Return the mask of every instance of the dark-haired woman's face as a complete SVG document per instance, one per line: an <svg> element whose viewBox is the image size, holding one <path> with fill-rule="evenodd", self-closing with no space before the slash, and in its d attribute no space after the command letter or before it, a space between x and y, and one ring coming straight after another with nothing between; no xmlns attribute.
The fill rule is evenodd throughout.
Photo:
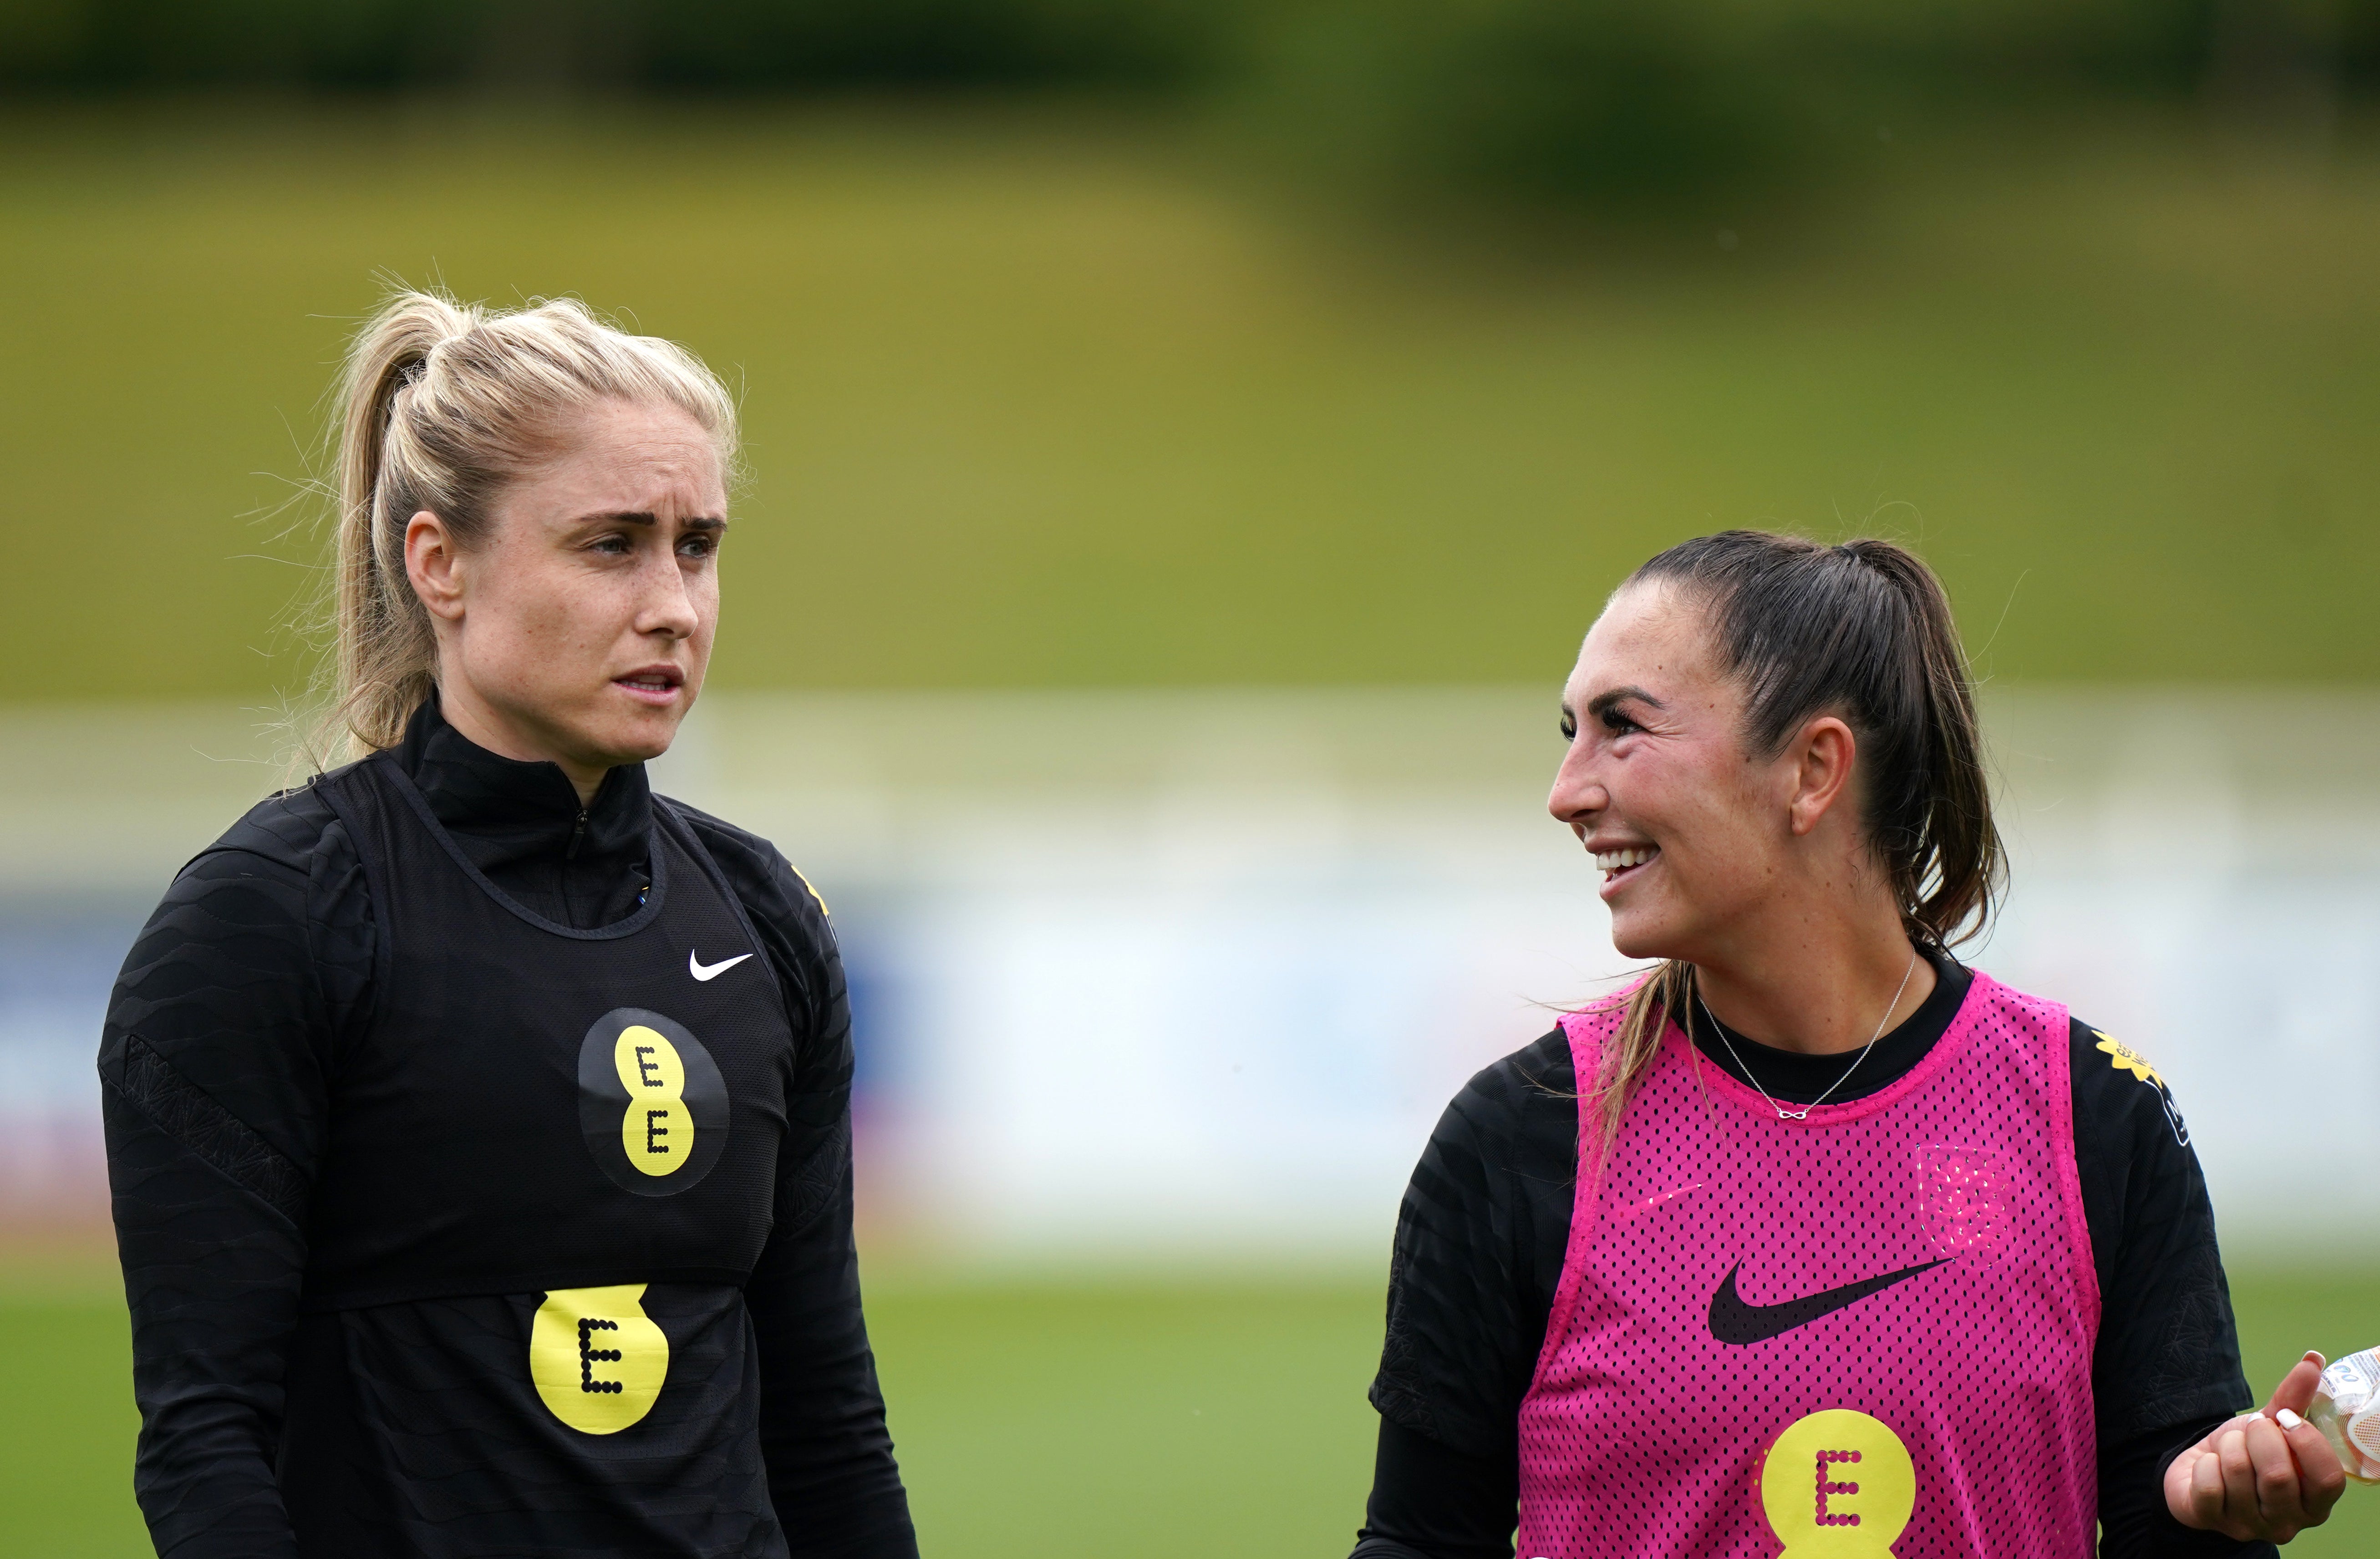
<svg viewBox="0 0 2380 1559"><path fill-rule="evenodd" d="M1791 757L1762 761L1746 753L1742 738L1743 693L1718 666L1706 617L1700 605L1662 586L1629 588L1614 598L1588 634L1563 695L1563 729L1570 742L1548 800L1551 815L1570 826L1597 862L1617 949L1630 958L1725 959L1730 934L1755 922L1765 896L1781 888L1797 776Z"/></svg>

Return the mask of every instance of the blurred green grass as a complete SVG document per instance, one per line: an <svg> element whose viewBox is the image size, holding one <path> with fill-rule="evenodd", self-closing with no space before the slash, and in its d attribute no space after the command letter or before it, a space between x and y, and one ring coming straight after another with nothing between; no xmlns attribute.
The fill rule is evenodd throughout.
<svg viewBox="0 0 2380 1559"><path fill-rule="evenodd" d="M1893 531L1919 543L1949 577L1988 672L2024 679L2372 679L2380 666L2364 598L2380 570L2379 483L2380 141L2350 123L2326 151L2230 143L2185 118L2034 119L2021 136L1902 126L1860 200L1718 216L1712 229L1511 228L1447 211L1392 226L1213 174L1184 143L1148 122L1009 107L815 111L621 103L503 114L453 101L339 106L216 103L0 110L0 284L13 308L0 391L0 462L21 590L0 632L22 698L252 696L301 680L285 620L310 585L308 537L281 535L341 337L386 271L500 301L571 291L695 346L744 388L754 478L729 555L722 685L878 686L1547 680L1557 676L1606 588L1658 545L1731 523Z"/></svg>
<svg viewBox="0 0 2380 1559"><path fill-rule="evenodd" d="M1374 1419L1363 1396L1379 1346L1379 1285L1374 1281L892 1287L868 1303L895 1434L926 1552L956 1559L1119 1555L1163 1559L1230 1552L1259 1559L1340 1554L1351 1547L1368 1482ZM111 1559L148 1553L128 1491L133 1417L120 1303L51 1291L0 1299L0 1461L10 1519L0 1525L0 1555L11 1559ZM2268 1387L2307 1345L2336 1354L2380 1342L2380 1274L2310 1275L2248 1271L2233 1283L2251 1380ZM2380 1492L2351 1488L2332 1521L2289 1547L2309 1559L2370 1554L2380 1541Z"/></svg>

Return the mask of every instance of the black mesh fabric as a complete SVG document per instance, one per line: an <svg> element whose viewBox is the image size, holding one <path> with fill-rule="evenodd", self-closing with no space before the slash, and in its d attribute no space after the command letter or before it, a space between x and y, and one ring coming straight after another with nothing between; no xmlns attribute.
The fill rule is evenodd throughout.
<svg viewBox="0 0 2380 1559"><path fill-rule="evenodd" d="M308 1555L602 1553L911 1556L916 1547L861 1315L851 1227L848 1005L824 908L767 841L648 792L641 768L613 770L588 809L552 765L515 763L473 747L430 705L354 806L353 773L264 802L179 875L126 960L102 1042L103 1098L143 1425L134 1482L159 1553L180 1559ZM593 1016L630 1005L673 1015L719 1059L739 1095L732 1152L684 1194L628 1196L594 1166L578 1118L574 1061ZM667 1377L644 1416L617 1432L585 1433L559 1422L527 1379L528 1341L549 1285L643 1284L641 1312L667 1341ZM742 952L756 956L710 982L689 977L692 953L707 967Z"/></svg>
<svg viewBox="0 0 2380 1559"><path fill-rule="evenodd" d="M361 849L389 944L376 1015L342 1059L337 1101L341 1121L318 1172L306 1308L351 1309L418 1299L650 1282L741 1284L769 1233L794 1045L785 1005L753 937L675 817L655 809L652 892L635 913L603 927L564 927L509 900L469 864L391 757L361 762L321 783ZM723 1152L698 1183L659 1196L626 1194L602 1170L581 1132L579 1061L589 1025L620 1009L662 1012L696 1036L724 1076L729 1105ZM741 954L748 961L700 981L690 973L691 959L711 967Z"/></svg>
<svg viewBox="0 0 2380 1559"><path fill-rule="evenodd" d="M278 1472L303 1550L375 1559L468 1559L516 1554L599 1559L691 1554L763 1557L783 1553L757 1437L758 1371L748 1322L735 1289L710 1286L652 1286L642 1306L670 1339L669 1384L645 1419L620 1433L587 1436L559 1422L519 1382L539 1294L455 1298L307 1316L293 1358L296 1373L326 1388L296 1392ZM348 1433L332 1417L350 1415L370 1432Z"/></svg>

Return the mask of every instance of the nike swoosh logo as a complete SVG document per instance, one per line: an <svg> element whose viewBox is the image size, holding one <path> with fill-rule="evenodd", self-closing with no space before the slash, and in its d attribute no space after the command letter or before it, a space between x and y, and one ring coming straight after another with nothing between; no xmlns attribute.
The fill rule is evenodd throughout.
<svg viewBox="0 0 2380 1559"><path fill-rule="evenodd" d="M1736 1284L1742 1263L1731 1268L1712 1298L1708 1318L1709 1331L1716 1340L1733 1346L1746 1346L1774 1337L1810 1323L1948 1262L1944 1258L1779 1303L1755 1306L1741 1298Z"/></svg>
<svg viewBox="0 0 2380 1559"><path fill-rule="evenodd" d="M751 957L750 953L736 956L710 965L701 963L696 951L690 949L688 967L689 973L697 982L707 982Z"/></svg>

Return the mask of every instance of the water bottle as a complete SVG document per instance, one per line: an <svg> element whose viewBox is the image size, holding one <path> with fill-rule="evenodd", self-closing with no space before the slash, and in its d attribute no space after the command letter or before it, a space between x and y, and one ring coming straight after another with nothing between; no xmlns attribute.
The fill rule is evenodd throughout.
<svg viewBox="0 0 2380 1559"><path fill-rule="evenodd" d="M2368 1349L2333 1362L2324 1371L2314 1398L2305 1417L2324 1433L2350 1479L2367 1484L2380 1483L2380 1349Z"/></svg>

